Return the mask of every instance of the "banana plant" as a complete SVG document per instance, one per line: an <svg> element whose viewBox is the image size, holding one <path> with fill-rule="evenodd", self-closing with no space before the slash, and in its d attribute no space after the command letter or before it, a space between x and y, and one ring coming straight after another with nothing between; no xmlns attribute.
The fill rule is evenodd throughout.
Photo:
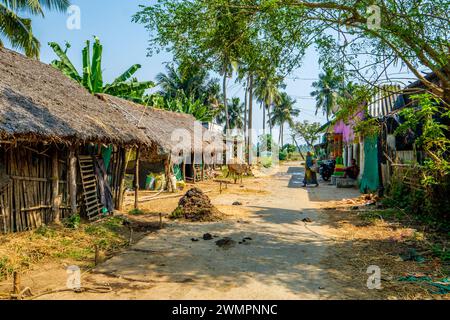
<svg viewBox="0 0 450 320"><path fill-rule="evenodd" d="M67 43L64 51L60 45L54 42L50 42L49 45L53 50L60 60L51 61L51 65L82 85L93 94L98 93L103 93L131 100L138 103L145 104L146 100L145 91L156 85L151 81L140 82L133 76L142 66L138 64L133 65L111 83L104 86L102 70L102 56L103 48L98 37L94 37L94 42L92 48L92 56L90 41L86 41L86 45L82 51L82 58L83 68L81 76L68 57L67 52L71 45Z"/></svg>

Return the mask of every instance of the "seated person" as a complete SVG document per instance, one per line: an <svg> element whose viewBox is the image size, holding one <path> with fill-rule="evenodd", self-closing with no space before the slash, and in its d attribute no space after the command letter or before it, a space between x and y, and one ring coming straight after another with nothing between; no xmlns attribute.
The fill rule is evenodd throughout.
<svg viewBox="0 0 450 320"><path fill-rule="evenodd" d="M356 161L357 160L353 159L351 161L351 166L346 168L345 171L344 178L350 178L355 180L358 178L359 172L359 168L356 163Z"/></svg>

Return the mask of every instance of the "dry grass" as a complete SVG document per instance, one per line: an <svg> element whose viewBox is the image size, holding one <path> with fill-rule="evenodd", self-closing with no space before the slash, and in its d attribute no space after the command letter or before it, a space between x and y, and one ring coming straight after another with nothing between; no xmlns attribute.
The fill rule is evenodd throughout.
<svg viewBox="0 0 450 320"><path fill-rule="evenodd" d="M327 210L330 224L334 227L333 234L336 244L325 263L330 269L330 275L333 280L341 285L343 298L353 297L352 292L343 288L356 287L369 299L450 299L450 295L439 295L430 293L434 288L425 283L412 283L397 281L400 277L408 275L425 275L431 277L435 281L449 276L448 264L434 255L431 249L433 242L439 237L431 232L427 231L425 227L416 225L407 217L392 209L384 210L352 210L348 207L344 207L333 210ZM382 290L368 290L366 286L368 277L367 268L372 264L380 267L382 275ZM412 249L425 258L425 262L405 261L400 256Z"/></svg>
<svg viewBox="0 0 450 320"><path fill-rule="evenodd" d="M138 240L148 228L143 228L144 223L131 217L130 226L136 232L130 232L130 227L123 225L124 217L110 217L98 222L89 224L81 224L78 229L71 229L60 226L43 226L33 231L0 236L0 276L0 281L10 277L14 271L23 272L38 264L54 262L63 263L75 263L81 267L88 268L94 266L95 254L95 247L98 247L102 255L108 257L116 253L129 244L131 234L133 241Z"/></svg>

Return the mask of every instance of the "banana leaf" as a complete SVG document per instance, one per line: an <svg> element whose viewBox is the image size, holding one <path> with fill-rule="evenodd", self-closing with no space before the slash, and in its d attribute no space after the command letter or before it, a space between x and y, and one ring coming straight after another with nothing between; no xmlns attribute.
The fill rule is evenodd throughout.
<svg viewBox="0 0 450 320"><path fill-rule="evenodd" d="M110 86L105 89L105 93L112 95L128 95L132 92L134 92L149 89L153 87L154 87L154 83L151 81L146 81L144 82L123 82L115 84Z"/></svg>
<svg viewBox="0 0 450 320"><path fill-rule="evenodd" d="M101 65L102 61L102 50L103 48L98 38L96 37L95 36L95 41L93 46L92 67L91 66L92 78L91 82L92 84L93 92L97 93L98 92L103 92L103 82Z"/></svg>
<svg viewBox="0 0 450 320"><path fill-rule="evenodd" d="M52 65L62 71L68 76L78 82L82 82L82 79L78 72L69 59L66 54L57 43L53 42L50 42L49 45L53 50L60 60L60 63L52 63Z"/></svg>
<svg viewBox="0 0 450 320"><path fill-rule="evenodd" d="M83 68L83 86L88 89L91 93L94 93L94 89L92 85L92 76L90 58L90 41L86 41L86 45L84 49L82 50Z"/></svg>
<svg viewBox="0 0 450 320"><path fill-rule="evenodd" d="M140 64L136 64L132 66L121 75L115 79L111 85L112 85L129 80L134 73L141 68L141 66ZM109 84L107 87L110 86Z"/></svg>

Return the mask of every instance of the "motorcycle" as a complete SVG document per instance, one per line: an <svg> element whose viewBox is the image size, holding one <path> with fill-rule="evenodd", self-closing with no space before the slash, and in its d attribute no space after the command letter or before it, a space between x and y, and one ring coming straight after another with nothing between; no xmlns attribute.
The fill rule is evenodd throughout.
<svg viewBox="0 0 450 320"><path fill-rule="evenodd" d="M324 161L320 164L319 173L320 175L324 181L329 181L334 172L335 168L335 161L333 160L326 160L328 161Z"/></svg>

